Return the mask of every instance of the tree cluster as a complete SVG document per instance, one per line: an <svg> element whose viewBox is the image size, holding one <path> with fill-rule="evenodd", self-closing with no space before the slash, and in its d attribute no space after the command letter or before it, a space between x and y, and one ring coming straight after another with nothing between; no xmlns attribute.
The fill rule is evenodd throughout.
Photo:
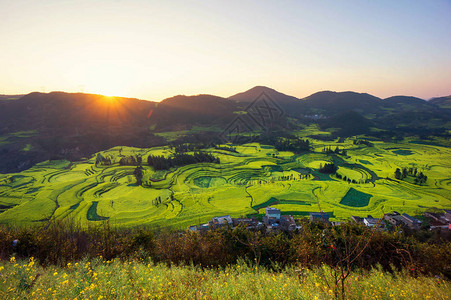
<svg viewBox="0 0 451 300"><path fill-rule="evenodd" d="M141 166L137 166L133 173L134 177L135 176L137 183L138 186L142 185L142 181L144 173L143 168Z"/></svg>
<svg viewBox="0 0 451 300"><path fill-rule="evenodd" d="M330 154L335 154L340 155L347 156L347 150L345 149L341 149L337 146L333 151L331 146L328 147L324 147L322 151L323 153Z"/></svg>
<svg viewBox="0 0 451 300"><path fill-rule="evenodd" d="M104 157L101 153L98 153L96 157L96 160L95 165L110 165L114 162L112 162L112 158L109 156Z"/></svg>
<svg viewBox="0 0 451 300"><path fill-rule="evenodd" d="M361 145L361 144L365 145L369 147L373 147L374 145L374 144L366 140L354 140L353 143L355 145Z"/></svg>
<svg viewBox="0 0 451 300"><path fill-rule="evenodd" d="M124 156L120 158L119 164L122 166L136 166L141 165L142 161L142 157L138 155L136 156Z"/></svg>
<svg viewBox="0 0 451 300"><path fill-rule="evenodd" d="M360 180L351 179L346 176L342 176L341 174L337 173L336 174L336 178L339 179L346 181L349 183L353 183L355 184L359 183L360 184L365 183L369 183L370 181L370 179Z"/></svg>
<svg viewBox="0 0 451 300"><path fill-rule="evenodd" d="M171 150L172 150L176 153L184 153L202 149L206 147L206 144L202 143L184 143L180 142L178 143L174 143L170 145Z"/></svg>
<svg viewBox="0 0 451 300"><path fill-rule="evenodd" d="M178 167L186 165L200 163L204 162L211 163L220 163L220 159L208 153L198 151L200 152L194 152L194 154L189 154L183 153L179 154L177 153L172 156L167 158L163 156L156 156L150 155L147 160L148 164L156 170L167 170L173 167Z"/></svg>
<svg viewBox="0 0 451 300"><path fill-rule="evenodd" d="M263 144L272 145L279 151L291 151L295 153L299 153L303 152L310 151L310 143L308 139L303 140L303 139L298 138L291 134L286 134L288 133L273 131L275 132L267 132L263 134L258 137L258 141Z"/></svg>
<svg viewBox="0 0 451 300"><path fill-rule="evenodd" d="M319 172L327 174L335 174L338 169L338 167L333 163L327 163L323 165L321 163L320 165Z"/></svg>
<svg viewBox="0 0 451 300"><path fill-rule="evenodd" d="M227 145L215 145L214 148L219 150L230 151L228 152L238 153L238 152L235 147Z"/></svg>
<svg viewBox="0 0 451 300"><path fill-rule="evenodd" d="M409 176L415 177L414 182L415 184L419 184L420 185L426 182L428 177L421 172L418 172L417 168L402 168L402 170L398 168L397 168L394 174L395 178L399 180L402 180Z"/></svg>
<svg viewBox="0 0 451 300"><path fill-rule="evenodd" d="M276 140L275 139L274 146L278 151L291 151L295 153L305 152L310 150L310 144L308 139L302 140L304 139L294 139L280 138Z"/></svg>
<svg viewBox="0 0 451 300"><path fill-rule="evenodd" d="M162 202L160 195L159 197L155 198L152 202L153 205L158 207Z"/></svg>

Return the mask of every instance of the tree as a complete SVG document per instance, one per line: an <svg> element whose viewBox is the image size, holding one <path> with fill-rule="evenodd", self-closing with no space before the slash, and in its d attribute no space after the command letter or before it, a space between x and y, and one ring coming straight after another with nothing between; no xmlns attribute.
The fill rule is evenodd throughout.
<svg viewBox="0 0 451 300"><path fill-rule="evenodd" d="M142 185L142 180L144 172L143 173L143 168L141 166L137 166L134 171L134 173L133 173L136 179L137 183L137 185Z"/></svg>
<svg viewBox="0 0 451 300"><path fill-rule="evenodd" d="M324 165L320 164L319 172L328 174L332 174L336 173L336 172L338 168L334 163L327 163L323 166Z"/></svg>
<svg viewBox="0 0 451 300"><path fill-rule="evenodd" d="M395 178L399 180L403 179L402 178L402 174L400 169L398 167L395 172Z"/></svg>

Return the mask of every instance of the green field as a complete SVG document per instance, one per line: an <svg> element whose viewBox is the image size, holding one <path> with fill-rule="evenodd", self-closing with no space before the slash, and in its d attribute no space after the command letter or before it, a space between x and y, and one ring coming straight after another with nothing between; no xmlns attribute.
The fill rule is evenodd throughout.
<svg viewBox="0 0 451 300"><path fill-rule="evenodd" d="M351 138L341 143L311 140L314 152L298 155L288 152L277 151L274 147L255 143L235 146L237 153L211 148L206 150L221 160L220 164L203 163L185 166L165 171L155 171L144 163L144 177L145 187L137 186L133 174L134 166L119 166L120 157L130 155L141 155L145 163L148 155L171 156L172 150L168 147L145 149L126 147L117 147L101 152L103 156L110 156L115 163L109 166L95 166L95 155L88 160L72 163L65 161L46 161L20 173L0 174L0 223L23 225L38 224L51 218L60 219L70 219L86 224L108 219L114 226L131 226L144 225L180 228L205 222L214 216L230 214L234 217L262 214L265 207L269 205L298 216L308 216L309 212L329 211L335 220L344 220L352 216L366 216L370 214L375 217L394 210L416 215L433 208L451 209L451 148L410 143L392 143L374 142L374 148L363 145L354 145ZM427 183L420 185L394 179L395 168L405 168L414 167L428 176ZM337 173L348 178L351 182L318 172L318 168L328 162L333 162L339 167ZM347 149L348 156L339 156L322 153L322 149L329 146ZM161 203L154 203L156 198L161 199Z"/></svg>

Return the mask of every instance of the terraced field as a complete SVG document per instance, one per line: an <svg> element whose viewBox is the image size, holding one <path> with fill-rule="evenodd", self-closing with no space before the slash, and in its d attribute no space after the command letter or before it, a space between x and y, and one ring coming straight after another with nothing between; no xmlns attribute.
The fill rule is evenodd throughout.
<svg viewBox="0 0 451 300"><path fill-rule="evenodd" d="M147 155L171 156L171 149L166 147L143 149L124 147L117 147L101 152L102 156L112 158L114 164L107 166L95 165L96 155L87 160L74 163L66 161L46 161L20 173L0 175L0 223L25 225L38 224L51 218L60 219L70 219L85 225L108 219L115 226L135 226L143 224L162 227L184 228L189 225L202 223L214 216L229 214L235 217L262 214L267 205L280 208L284 213L307 217L310 212L326 211L336 220L346 219L353 215L362 216L372 215L376 217L393 210L415 215L431 208L451 208L451 149L445 147L407 143L394 144L374 142L374 147L354 145L350 139L341 143L312 140L315 152L299 155L288 152L280 152L270 146L254 143L235 147L237 152L210 148L205 150L222 160L220 164L203 163L185 166L165 171L156 171L144 164L144 186L137 186L132 166L120 166L118 162L122 156L141 155L145 163ZM394 170L406 167L416 167L428 176L427 184L419 185L394 179ZM320 165L333 161L339 168L337 173L353 181L318 172ZM339 156L322 153L322 149L329 146L347 149L348 156Z"/></svg>

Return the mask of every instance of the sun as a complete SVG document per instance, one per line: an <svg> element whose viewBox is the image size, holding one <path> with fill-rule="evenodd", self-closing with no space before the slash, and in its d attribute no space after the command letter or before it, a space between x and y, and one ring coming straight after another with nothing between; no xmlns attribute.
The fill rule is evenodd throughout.
<svg viewBox="0 0 451 300"><path fill-rule="evenodd" d="M130 78L125 74L118 68L113 65L102 65L92 69L92 71L85 77L86 85L85 83L86 89L93 93L111 97L109 100L114 100L114 96L127 96L130 91L130 85L132 81L133 83L133 78Z"/></svg>
<svg viewBox="0 0 451 300"><path fill-rule="evenodd" d="M104 98L105 101L110 102L114 102L118 99L117 98L116 96L106 95L103 94Z"/></svg>

